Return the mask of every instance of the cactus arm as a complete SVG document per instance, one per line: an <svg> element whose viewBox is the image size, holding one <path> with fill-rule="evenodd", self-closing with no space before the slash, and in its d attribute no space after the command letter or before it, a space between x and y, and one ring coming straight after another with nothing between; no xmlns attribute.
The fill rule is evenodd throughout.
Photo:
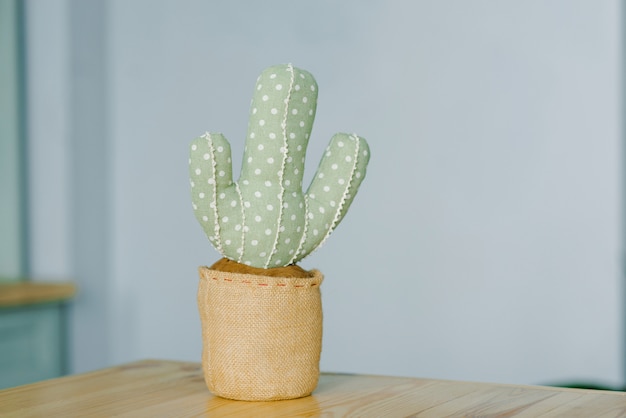
<svg viewBox="0 0 626 418"><path fill-rule="evenodd" d="M222 209L227 205L220 205L221 201L235 202L239 200L232 179L232 165L230 143L220 134L214 134L207 133L194 140L191 145L189 164L189 173L192 192L192 200L195 216L211 242L221 254L225 254L225 247L231 247L233 243L228 222L237 222L236 217L229 220L228 213Z"/></svg>
<svg viewBox="0 0 626 418"><path fill-rule="evenodd" d="M356 135L350 135L341 133L334 136L330 142L320 163L317 171L306 194L307 206L307 234L292 262L297 261L312 252L323 244L346 214L365 175L367 165L369 161L369 148L366 141Z"/></svg>
<svg viewBox="0 0 626 418"><path fill-rule="evenodd" d="M370 154L369 145L365 139L354 134L339 133L334 135L325 151L316 173L307 191L307 195L326 207L333 213L331 227L333 229L342 220L351 204L365 176Z"/></svg>

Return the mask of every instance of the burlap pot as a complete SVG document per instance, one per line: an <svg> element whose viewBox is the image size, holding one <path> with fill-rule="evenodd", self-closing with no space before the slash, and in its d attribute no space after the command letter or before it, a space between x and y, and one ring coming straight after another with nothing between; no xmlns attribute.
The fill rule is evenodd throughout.
<svg viewBox="0 0 626 418"><path fill-rule="evenodd" d="M322 312L320 286L324 276L315 269L311 278L285 278L225 272L199 267L200 281L198 295L198 304L202 327L203 347L202 362L206 384L212 393L225 398L250 401L291 399L309 395L318 384L322 334Z"/></svg>

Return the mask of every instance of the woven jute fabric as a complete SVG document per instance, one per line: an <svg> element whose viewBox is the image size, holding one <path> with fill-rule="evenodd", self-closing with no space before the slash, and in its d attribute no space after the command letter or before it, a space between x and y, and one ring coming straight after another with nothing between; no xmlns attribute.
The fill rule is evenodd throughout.
<svg viewBox="0 0 626 418"><path fill-rule="evenodd" d="M219 396L232 399L253 401L290 399L309 395L318 384L322 336L322 311L320 287L324 276L318 271L312 269L313 278L286 278L226 272L199 267L198 305L202 326L203 348L202 361L205 380L210 391Z"/></svg>

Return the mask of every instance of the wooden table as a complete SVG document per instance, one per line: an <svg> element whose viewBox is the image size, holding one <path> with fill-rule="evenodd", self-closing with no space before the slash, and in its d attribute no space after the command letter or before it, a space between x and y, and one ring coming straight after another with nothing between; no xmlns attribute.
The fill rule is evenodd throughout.
<svg viewBox="0 0 626 418"><path fill-rule="evenodd" d="M88 373L59 378L0 391L0 416L4 418L13 417L276 417L440 417L576 417L593 418L626 416L626 393L544 387L461 382L425 379L339 374L322 374L318 388L311 396L293 400L270 402L249 402L228 400L213 396L204 385L200 364L169 361L146 360Z"/></svg>
<svg viewBox="0 0 626 418"><path fill-rule="evenodd" d="M5 283L0 282L0 307L3 308L55 302L68 300L74 296L76 292L76 286L72 283L57 283L35 282L21 281L23 282Z"/></svg>

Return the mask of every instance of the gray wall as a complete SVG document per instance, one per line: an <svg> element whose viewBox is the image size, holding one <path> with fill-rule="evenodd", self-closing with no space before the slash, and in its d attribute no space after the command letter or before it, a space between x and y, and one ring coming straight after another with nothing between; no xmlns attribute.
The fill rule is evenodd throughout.
<svg viewBox="0 0 626 418"><path fill-rule="evenodd" d="M31 198L31 270L41 278L72 276L82 288L73 311L73 364L75 372L146 357L200 361L199 323L195 303L196 267L218 258L192 216L187 177L187 145L206 130L222 132L231 140L236 171L243 148L249 101L257 74L268 65L289 62L313 72L320 86L317 120L309 148L308 180L330 136L337 131L355 131L369 140L373 154L367 178L347 217L323 247L302 263L305 268L319 267L327 275L322 289L325 317L323 370L522 383L543 383L583 377L608 383L622 382L621 216L620 13L619 1L461 1L293 2L113 1L29 0Z"/></svg>
<svg viewBox="0 0 626 418"><path fill-rule="evenodd" d="M18 45L23 41L22 9L16 0L0 0L0 62L0 260L0 282L17 280L27 273L27 255L25 234L26 218L24 212L26 192L24 187L26 183L25 176L26 172L24 150L25 133L23 77L23 56Z"/></svg>

